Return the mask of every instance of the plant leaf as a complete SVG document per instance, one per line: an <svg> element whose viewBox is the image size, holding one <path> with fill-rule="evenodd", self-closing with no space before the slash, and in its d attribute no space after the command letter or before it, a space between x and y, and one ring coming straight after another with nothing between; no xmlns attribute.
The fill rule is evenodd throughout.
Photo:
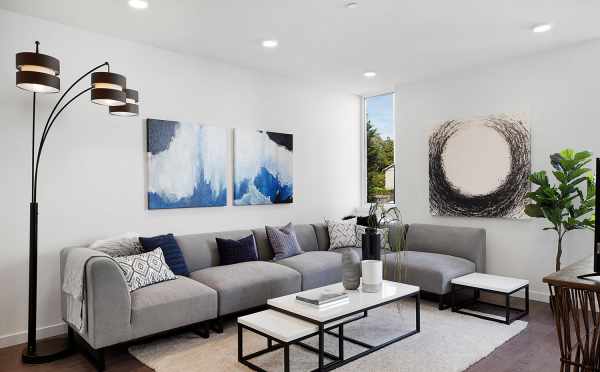
<svg viewBox="0 0 600 372"><path fill-rule="evenodd" d="M534 204L529 204L525 206L525 208L524 212L528 217L540 218L544 217L544 214L542 210L538 205Z"/></svg>

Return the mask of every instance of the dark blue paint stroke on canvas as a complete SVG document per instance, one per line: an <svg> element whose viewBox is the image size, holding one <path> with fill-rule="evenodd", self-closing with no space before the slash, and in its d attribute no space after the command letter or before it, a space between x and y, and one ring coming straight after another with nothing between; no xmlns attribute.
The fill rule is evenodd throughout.
<svg viewBox="0 0 600 372"><path fill-rule="evenodd" d="M205 207L225 206L227 202L227 189L225 180L226 136L225 130L221 129L171 121L147 119L147 131L149 163L156 162L159 166L150 168L149 174L148 209L163 209ZM218 156L210 159L202 159L203 147L214 148ZM179 188L184 180L188 180L187 187ZM215 158L224 160L215 162ZM166 183L161 177L166 177Z"/></svg>
<svg viewBox="0 0 600 372"><path fill-rule="evenodd" d="M240 159L236 164L236 172L234 176L234 205L274 204L293 203L292 161L293 147L293 135L289 134L263 131L251 131L236 130L236 159ZM242 155L246 158L241 159Z"/></svg>

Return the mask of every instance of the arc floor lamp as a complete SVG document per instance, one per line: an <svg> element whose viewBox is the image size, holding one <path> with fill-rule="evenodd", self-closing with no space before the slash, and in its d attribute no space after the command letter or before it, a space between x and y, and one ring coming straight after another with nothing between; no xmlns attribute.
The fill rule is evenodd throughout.
<svg viewBox="0 0 600 372"><path fill-rule="evenodd" d="M110 64L105 62L93 68L74 81L59 98L50 113L43 128L39 142L36 147L36 101L38 93L58 93L60 89L60 64L59 60L51 56L39 53L39 42L35 41L35 52L24 52L16 54L16 86L20 88L33 93L32 145L31 158L31 197L30 208L29 259L28 327L27 346L22 355L23 363L44 363L61 358L69 354L71 348L67 341L61 340L53 342L38 343L36 339L37 291L38 223L38 208L37 197L39 166L43 149L48 135L56 120L67 107L87 92L91 92L91 102L101 105L108 106L110 114L121 116L138 116L138 91L126 88L126 78L122 75L110 72ZM91 85L74 95L61 105L64 99L75 86L86 77L91 75ZM98 71L105 68L107 71Z"/></svg>

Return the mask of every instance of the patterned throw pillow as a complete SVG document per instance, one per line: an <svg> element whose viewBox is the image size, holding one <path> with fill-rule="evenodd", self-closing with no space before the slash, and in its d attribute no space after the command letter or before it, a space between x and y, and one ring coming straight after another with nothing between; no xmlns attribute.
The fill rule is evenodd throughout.
<svg viewBox="0 0 600 372"><path fill-rule="evenodd" d="M385 228L383 229L377 229L377 234L379 235L382 249L389 249L390 247L388 235L389 229ZM356 246L362 249L362 235L366 232L367 227L358 225L356 227Z"/></svg>
<svg viewBox="0 0 600 372"><path fill-rule="evenodd" d="M164 258L162 250L160 247L152 251L135 255L119 257L114 258L124 272L126 282L130 292L143 287L153 284L169 280L176 279L175 275L169 268Z"/></svg>
<svg viewBox="0 0 600 372"><path fill-rule="evenodd" d="M351 246L352 247L356 246L356 219L350 219L352 220L336 221L326 220L330 241L330 246L329 250L333 250L339 248L347 247Z"/></svg>
<svg viewBox="0 0 600 372"><path fill-rule="evenodd" d="M282 228L266 226L266 232L274 254L273 260L275 261L300 254L304 253L300 247L292 224L291 222Z"/></svg>

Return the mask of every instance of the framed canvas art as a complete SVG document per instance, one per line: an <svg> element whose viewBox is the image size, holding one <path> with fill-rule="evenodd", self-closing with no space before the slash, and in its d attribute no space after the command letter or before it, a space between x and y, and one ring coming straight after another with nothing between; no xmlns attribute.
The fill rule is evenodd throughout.
<svg viewBox="0 0 600 372"><path fill-rule="evenodd" d="M429 139L429 186L430 210L433 215L448 216L487 217L523 218L526 199L526 195L530 190L529 176L531 172L530 145L530 132L526 121L522 115L494 115L470 120L448 120L434 130Z"/></svg>
<svg viewBox="0 0 600 372"><path fill-rule="evenodd" d="M293 203L293 135L261 130L251 130L235 129L234 134L234 205L251 205Z"/></svg>
<svg viewBox="0 0 600 372"><path fill-rule="evenodd" d="M187 208L225 206L227 202L227 179L226 175L227 147L227 133L226 129L190 123L152 119L147 119L148 209Z"/></svg>

